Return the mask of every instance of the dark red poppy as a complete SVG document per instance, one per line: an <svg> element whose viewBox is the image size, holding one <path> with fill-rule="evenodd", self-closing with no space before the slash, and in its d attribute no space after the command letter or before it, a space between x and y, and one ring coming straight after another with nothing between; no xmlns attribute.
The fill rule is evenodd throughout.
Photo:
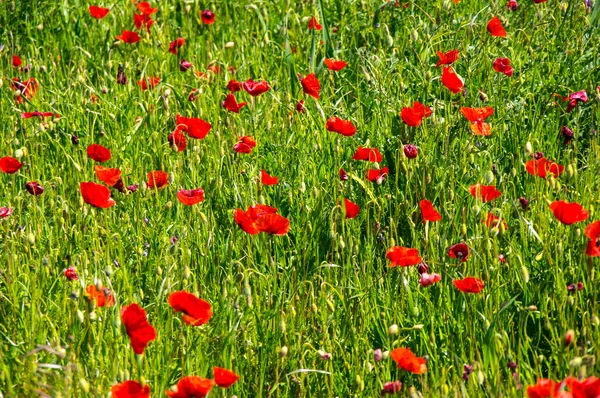
<svg viewBox="0 0 600 398"><path fill-rule="evenodd" d="M184 46L185 42L185 39L180 37L170 43L169 49L168 51L173 54L177 55L180 48Z"/></svg>
<svg viewBox="0 0 600 398"><path fill-rule="evenodd" d="M109 289L105 287L98 288L93 284L86 287L86 293L89 298L89 302L95 301L95 305L98 307L109 307L113 306L115 302L114 300L114 296Z"/></svg>
<svg viewBox="0 0 600 398"><path fill-rule="evenodd" d="M125 307L121 310L121 316L123 324L130 339L134 354L142 355L149 342L156 339L156 331L154 327L150 325L147 319L145 310L135 303Z"/></svg>
<svg viewBox="0 0 600 398"><path fill-rule="evenodd" d="M447 87L451 92L456 94L462 92L464 85L463 81L454 71L451 67L443 67L441 80L443 85Z"/></svg>
<svg viewBox="0 0 600 398"><path fill-rule="evenodd" d="M36 111L34 112L25 112L21 114L21 117L25 119L29 119L33 117L41 117L42 119L46 117L53 117L60 118L60 115L52 112L42 112Z"/></svg>
<svg viewBox="0 0 600 398"><path fill-rule="evenodd" d="M12 66L16 68L20 67L22 65L22 61L20 57L17 55L13 55L12 58Z"/></svg>
<svg viewBox="0 0 600 398"><path fill-rule="evenodd" d="M374 162L378 163L382 161L382 156L378 149L379 148L365 148L360 145L352 157L353 160L358 160L365 161Z"/></svg>
<svg viewBox="0 0 600 398"><path fill-rule="evenodd" d="M12 208L6 207L0 207L0 218L6 218L8 217L12 214L13 210Z"/></svg>
<svg viewBox="0 0 600 398"><path fill-rule="evenodd" d="M256 97L264 93L270 89L268 82L264 80L259 82L255 82L251 79L246 80L248 81L242 83L243 89L251 95Z"/></svg>
<svg viewBox="0 0 600 398"><path fill-rule="evenodd" d="M125 85L128 81L123 68L122 64L119 64L118 68L117 77L117 84Z"/></svg>
<svg viewBox="0 0 600 398"><path fill-rule="evenodd" d="M128 380L121 383L113 385L111 389L112 398L150 398L151 391L149 386L147 385L142 386L138 381Z"/></svg>
<svg viewBox="0 0 600 398"><path fill-rule="evenodd" d="M491 128L488 123L484 121L495 112L492 107L475 108L464 107L459 110L471 123L470 127L472 131L475 135L488 136L491 134Z"/></svg>
<svg viewBox="0 0 600 398"><path fill-rule="evenodd" d="M509 11L515 11L518 7L518 2L515 0L509 0L507 4L507 7Z"/></svg>
<svg viewBox="0 0 600 398"><path fill-rule="evenodd" d="M138 33L131 31L123 30L121 35L116 36L116 38L126 43L133 44L138 42L142 39L141 38L138 34Z"/></svg>
<svg viewBox="0 0 600 398"><path fill-rule="evenodd" d="M339 177L341 181L347 181L349 177L345 170L342 167L339 172Z"/></svg>
<svg viewBox="0 0 600 398"><path fill-rule="evenodd" d="M384 167L381 169L369 169L367 173L367 179L372 182L376 182L376 183L380 184L384 181L387 176L388 172L388 167Z"/></svg>
<svg viewBox="0 0 600 398"><path fill-rule="evenodd" d="M11 157L2 157L4 158L0 158L0 171L7 174L13 174L17 172L24 164L19 161L18 159Z"/></svg>
<svg viewBox="0 0 600 398"><path fill-rule="evenodd" d="M63 270L63 274L69 281L79 280L79 278L75 267L73 266L72 266Z"/></svg>
<svg viewBox="0 0 600 398"><path fill-rule="evenodd" d="M300 100L297 104L296 103L295 110L300 113L306 113L306 109L304 105L304 100Z"/></svg>
<svg viewBox="0 0 600 398"><path fill-rule="evenodd" d="M409 348L397 348L390 353L390 357L397 363L397 368L399 368L415 374L424 374L427 370L426 360L424 358L416 357Z"/></svg>
<svg viewBox="0 0 600 398"><path fill-rule="evenodd" d="M584 103L588 101L588 97L586 91L584 90L580 90L582 91L572 93L567 97L562 100L568 101L567 112L568 113L570 113L576 106L579 101Z"/></svg>
<svg viewBox="0 0 600 398"><path fill-rule="evenodd" d="M189 137L197 139L204 139L212 127L211 124L199 118L187 117L182 116L178 114L176 118L177 127L181 129L186 132Z"/></svg>
<svg viewBox="0 0 600 398"><path fill-rule="evenodd" d="M441 65L450 65L457 61L459 57L459 51L457 50L451 50L445 53L441 52L437 52L437 56L439 57L439 61L436 63L436 67L439 67Z"/></svg>
<svg viewBox="0 0 600 398"><path fill-rule="evenodd" d="M134 24L137 29L141 29L143 27L147 28L146 29L149 33L151 26L155 23L155 19L154 21L151 16L143 14L134 14Z"/></svg>
<svg viewBox="0 0 600 398"><path fill-rule="evenodd" d="M526 162L526 169L529 174L543 178L546 178L549 173L556 177L563 173L564 169L564 166L551 161L543 157L536 160L534 159Z"/></svg>
<svg viewBox="0 0 600 398"><path fill-rule="evenodd" d="M448 255L452 258L456 258L462 261L462 262L466 262L469 256L469 248L466 243L459 243L451 246L448 251Z"/></svg>
<svg viewBox="0 0 600 398"><path fill-rule="evenodd" d="M183 58L180 62L180 68L179 66L180 71L185 72L190 68L192 67L192 63L184 59Z"/></svg>
<svg viewBox="0 0 600 398"><path fill-rule="evenodd" d="M552 380L546 379L537 379L537 383L534 385L528 386L527 390L527 394L528 398L554 398L558 397L562 395L562 398L566 398L560 391L560 387L561 383L556 382ZM570 394L568 398L571 398Z"/></svg>
<svg viewBox="0 0 600 398"><path fill-rule="evenodd" d="M411 144L407 144L403 146L403 152L405 156L409 159L413 159L417 157L418 155L418 149L415 145Z"/></svg>
<svg viewBox="0 0 600 398"><path fill-rule="evenodd" d="M168 141L170 146L175 148L176 150L180 152L185 150L187 145L187 140L185 135L180 128L175 128L177 129L168 136Z"/></svg>
<svg viewBox="0 0 600 398"><path fill-rule="evenodd" d="M564 201L555 201L550 204L550 208L557 220L566 225L569 225L586 220L588 218L589 214L581 205L575 202L571 203Z"/></svg>
<svg viewBox="0 0 600 398"><path fill-rule="evenodd" d="M118 183L121 179L121 171L116 168L108 168L98 165L97 164L94 168L96 174L99 180L103 182L109 186L113 186Z"/></svg>
<svg viewBox="0 0 600 398"><path fill-rule="evenodd" d="M89 7L89 12L92 17L96 19L102 19L109 13L110 9L92 5L92 6Z"/></svg>
<svg viewBox="0 0 600 398"><path fill-rule="evenodd" d="M502 226L504 230L505 230L509 229L505 221L501 218L490 212L488 212L487 215L486 219L484 220L483 221L488 228L492 228L496 227L499 228Z"/></svg>
<svg viewBox="0 0 600 398"><path fill-rule="evenodd" d="M204 24L210 25L214 24L215 19L215 15L212 11L207 9L208 10L204 10L201 14L201 18Z"/></svg>
<svg viewBox="0 0 600 398"><path fill-rule="evenodd" d="M16 103L21 103L25 100L21 97L23 96L28 99L33 98L37 92L39 88L39 84L35 78L30 78L22 82L19 78L13 78L11 81L11 88L21 94L15 98Z"/></svg>
<svg viewBox="0 0 600 398"><path fill-rule="evenodd" d="M591 376L581 381L574 377L569 376L564 381L568 388L571 392L574 398L596 398L600 397L600 378L593 376Z"/></svg>
<svg viewBox="0 0 600 398"><path fill-rule="evenodd" d="M478 293L482 291L484 287L484 282L476 278L472 277L467 277L460 280L454 280L453 282L456 287L462 292L467 293Z"/></svg>
<svg viewBox="0 0 600 398"><path fill-rule="evenodd" d="M246 232L253 235L263 232L276 235L286 235L290 228L290 223L288 219L276 213L277 209L273 207L258 204L254 206L250 206L246 212L240 209L236 209L234 213L234 218L237 225Z"/></svg>
<svg viewBox="0 0 600 398"><path fill-rule="evenodd" d="M111 157L111 153L109 149L101 145L97 144L91 144L87 149L87 153L88 157L97 162L102 163L108 161Z"/></svg>
<svg viewBox="0 0 600 398"><path fill-rule="evenodd" d="M345 218L347 219L351 219L356 217L360 212L360 207L355 203L345 198L344 197L345 211Z"/></svg>
<svg viewBox="0 0 600 398"><path fill-rule="evenodd" d="M261 170L261 183L266 186L269 186L278 184L278 177L269 175L265 170Z"/></svg>
<svg viewBox="0 0 600 398"><path fill-rule="evenodd" d="M503 26L502 23L498 17L494 16L489 22L487 25L487 29L490 34L495 37L507 37L507 35L506 31Z"/></svg>
<svg viewBox="0 0 600 398"><path fill-rule="evenodd" d="M585 234L590 240L586 248L586 255L593 257L600 256L600 221L595 221L587 226L585 230Z"/></svg>
<svg viewBox="0 0 600 398"><path fill-rule="evenodd" d="M335 116L328 118L326 125L326 129L331 132L335 132L342 135L347 136L352 136L357 132L356 128L351 121L341 119Z"/></svg>
<svg viewBox="0 0 600 398"><path fill-rule="evenodd" d="M169 295L168 301L170 306L177 312L181 312L184 314L182 318L187 325L194 326L200 326L206 324L212 316L212 306L207 302L186 291L177 291Z"/></svg>
<svg viewBox="0 0 600 398"><path fill-rule="evenodd" d="M320 98L319 92L320 90L320 83L318 79L314 73L312 73L301 79L301 83L304 93L313 97L316 99Z"/></svg>
<svg viewBox="0 0 600 398"><path fill-rule="evenodd" d="M235 96L233 94L229 94L225 97L227 98L222 102L222 106L227 109L227 110L235 113L239 113L240 109L248 104L245 102L237 103Z"/></svg>
<svg viewBox="0 0 600 398"><path fill-rule="evenodd" d="M213 367L213 377L216 385L222 388L228 388L232 385L237 382L240 377L232 371L223 368L217 367Z"/></svg>
<svg viewBox="0 0 600 398"><path fill-rule="evenodd" d="M146 77L138 81L137 80L137 85L143 90L153 89L159 84L161 80L159 77L153 76L151 77Z"/></svg>
<svg viewBox="0 0 600 398"><path fill-rule="evenodd" d="M324 61L325 65L327 66L329 70L334 71L339 71L346 67L347 63L345 61L326 58Z"/></svg>
<svg viewBox="0 0 600 398"><path fill-rule="evenodd" d="M311 30L316 29L317 31L321 31L322 29L322 25L318 23L318 22L315 16L312 16L308 23L308 29Z"/></svg>
<svg viewBox="0 0 600 398"><path fill-rule="evenodd" d="M545 2L548 0L533 0L535 4L540 4Z"/></svg>
<svg viewBox="0 0 600 398"><path fill-rule="evenodd" d="M424 221L436 222L442 220L442 218L439 212L437 212L430 201L426 199L421 200L419 204L422 216Z"/></svg>
<svg viewBox="0 0 600 398"><path fill-rule="evenodd" d="M81 182L80 185L80 190L83 198L86 203L99 208L108 208L113 206L117 203L111 198L110 190L106 186L92 182Z"/></svg>
<svg viewBox="0 0 600 398"><path fill-rule="evenodd" d="M38 196L44 193L44 189L45 188L38 183L36 182L27 182L25 186L28 193L29 193L34 196Z"/></svg>
<svg viewBox="0 0 600 398"><path fill-rule="evenodd" d="M147 173L147 180L148 178L147 184L148 188L153 189L159 189L163 188L168 185L168 175L166 172L158 170L159 171L152 171Z"/></svg>
<svg viewBox="0 0 600 398"><path fill-rule="evenodd" d="M514 71L510 64L510 59L506 58L500 58L500 57L495 59L493 63L493 67L496 72L503 73L508 77L512 76Z"/></svg>
<svg viewBox="0 0 600 398"><path fill-rule="evenodd" d="M486 203L493 200L497 198L501 195L501 191L497 190L495 186L487 186L479 184L476 184L469 187L469 192L474 198L479 199L483 202Z"/></svg>
<svg viewBox="0 0 600 398"><path fill-rule="evenodd" d="M408 248L399 246L394 246L386 251L386 258L391 261L390 267L405 267L419 264L423 261L419 254L417 249Z"/></svg>
<svg viewBox="0 0 600 398"><path fill-rule="evenodd" d="M232 92L237 92L242 90L242 83L237 81L234 79L233 79L229 81L227 85L227 89Z"/></svg>
<svg viewBox="0 0 600 398"><path fill-rule="evenodd" d="M403 108L401 112L401 117L404 123L408 125L413 127L417 127L421 125L423 119L431 115L431 109L424 105L419 102L414 102L412 108L408 107Z"/></svg>
<svg viewBox="0 0 600 398"><path fill-rule="evenodd" d="M197 376L186 376L179 381L177 385L176 391L166 391L166 395L171 398L202 398L206 397L214 385L214 381L209 379L204 379Z"/></svg>
<svg viewBox="0 0 600 398"><path fill-rule="evenodd" d="M157 12L159 8L152 8L149 3L150 2L140 2L136 4L136 6L139 12L145 15L151 15Z"/></svg>
<svg viewBox="0 0 600 398"><path fill-rule="evenodd" d="M204 194L204 190L201 188L190 190L179 190L177 194L177 199L185 205L190 206L197 204L205 200Z"/></svg>

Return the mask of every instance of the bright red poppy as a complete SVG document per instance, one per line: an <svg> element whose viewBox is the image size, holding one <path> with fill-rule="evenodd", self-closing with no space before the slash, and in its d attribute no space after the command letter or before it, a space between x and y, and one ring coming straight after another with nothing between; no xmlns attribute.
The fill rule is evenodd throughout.
<svg viewBox="0 0 600 398"><path fill-rule="evenodd" d="M107 168L97 164L94 168L96 175L100 181L104 182L107 185L111 187L118 183L121 179L121 174L122 174L120 170L116 168Z"/></svg>
<svg viewBox="0 0 600 398"><path fill-rule="evenodd" d="M335 132L344 136L352 136L357 132L356 128L351 121L347 120L340 119L339 117L333 116L328 119L326 125L326 130L331 132Z"/></svg>
<svg viewBox="0 0 600 398"><path fill-rule="evenodd" d="M311 30L316 29L314 30L321 31L322 29L322 25L318 23L318 22L315 16L312 16L308 23L308 29Z"/></svg>
<svg viewBox="0 0 600 398"><path fill-rule="evenodd" d="M242 83L243 89L251 95L256 97L264 93L270 89L268 82L263 80L264 81L255 82L251 79L246 80L248 81Z"/></svg>
<svg viewBox="0 0 600 398"><path fill-rule="evenodd" d="M227 89L232 92L237 92L242 90L242 83L237 81L234 79L233 79L229 81L227 85Z"/></svg>
<svg viewBox="0 0 600 398"><path fill-rule="evenodd" d="M208 10L204 10L201 14L201 18L204 24L210 25L214 24L215 19L215 15L211 10L207 9Z"/></svg>
<svg viewBox="0 0 600 398"><path fill-rule="evenodd" d="M113 206L117 203L111 198L110 190L106 186L92 182L81 182L80 185L80 190L85 203L89 204L95 207L102 208L108 208Z"/></svg>
<svg viewBox="0 0 600 398"><path fill-rule="evenodd" d="M145 310L135 303L125 307L121 310L121 316L123 324L130 339L133 350L135 354L142 355L149 342L156 339L156 330L147 320Z"/></svg>
<svg viewBox="0 0 600 398"><path fill-rule="evenodd" d="M113 306L115 302L114 300L114 296L109 289L105 287L98 288L93 284L86 287L86 293L89 298L90 303L95 300L95 305L98 307L109 307Z"/></svg>
<svg viewBox="0 0 600 398"><path fill-rule="evenodd" d="M507 35L506 31L503 26L502 23L498 17L494 16L488 23L487 25L487 29L490 34L495 37L507 37Z"/></svg>
<svg viewBox="0 0 600 398"><path fill-rule="evenodd" d="M113 385L111 389L112 398L150 398L151 389L148 385L143 386L136 381L128 380L121 383Z"/></svg>
<svg viewBox="0 0 600 398"><path fill-rule="evenodd" d="M508 227L505 221L501 218L490 212L488 212L487 215L486 219L484 220L483 221L488 228L493 228L495 227L500 228L501 225L505 231L509 228Z"/></svg>
<svg viewBox="0 0 600 398"><path fill-rule="evenodd" d="M233 94L229 94L225 97L227 98L222 102L222 106L227 109L227 110L235 113L239 113L240 109L247 105L247 102L245 102L237 103L237 102L234 95Z"/></svg>
<svg viewBox="0 0 600 398"><path fill-rule="evenodd" d="M177 199L185 205L190 206L197 204L205 200L204 191L201 187L196 189L188 190L179 190L177 194Z"/></svg>
<svg viewBox="0 0 600 398"><path fill-rule="evenodd" d="M166 395L171 398L202 398L206 397L214 385L214 381L210 379L206 379L196 376L186 376L179 381L176 387L176 391L166 391Z"/></svg>
<svg viewBox="0 0 600 398"><path fill-rule="evenodd" d="M187 145L187 141L186 136L179 127L177 129L168 136L168 141L170 146L175 148L176 150L180 152L185 150Z"/></svg>
<svg viewBox="0 0 600 398"><path fill-rule="evenodd" d="M266 186L270 186L278 184L278 177L269 175L265 170L261 170L261 183Z"/></svg>
<svg viewBox="0 0 600 398"><path fill-rule="evenodd" d="M351 219L356 217L360 212L360 207L355 203L345 198L344 197L345 211L345 218L347 219Z"/></svg>
<svg viewBox="0 0 600 398"><path fill-rule="evenodd" d="M141 29L143 27L147 28L146 29L149 33L151 26L155 23L155 19L154 21L151 16L144 14L134 14L134 24L137 29Z"/></svg>
<svg viewBox="0 0 600 398"><path fill-rule="evenodd" d="M465 243L460 243L452 245L449 249L448 254L451 258L456 258L462 261L462 262L466 262L469 256L469 248L467 244Z"/></svg>
<svg viewBox="0 0 600 398"><path fill-rule="evenodd" d="M318 79L314 73L310 73L310 74L303 78L301 76L301 83L304 93L316 99L320 98L319 92L320 90L320 83Z"/></svg>
<svg viewBox="0 0 600 398"><path fill-rule="evenodd" d="M216 385L222 388L228 388L238 381L240 377L232 371L222 368L214 366L213 369L213 377Z"/></svg>
<svg viewBox="0 0 600 398"><path fill-rule="evenodd" d="M471 195L475 198L480 200L485 203L489 202L501 196L501 191L497 190L495 186L489 186L478 184L476 184L469 187L469 191Z"/></svg>
<svg viewBox="0 0 600 398"><path fill-rule="evenodd" d="M151 15L157 12L159 8L152 8L149 3L150 2L138 2L136 6L139 12L140 12L145 15Z"/></svg>
<svg viewBox="0 0 600 398"><path fill-rule="evenodd" d="M464 83L458 74L456 74L454 70L450 67L443 67L441 80L443 85L449 89L453 93L457 94L463 91Z"/></svg>
<svg viewBox="0 0 600 398"><path fill-rule="evenodd" d="M380 184L384 181L387 176L388 172L388 167L384 167L381 169L369 169L366 177L369 181L374 182Z"/></svg>
<svg viewBox="0 0 600 398"><path fill-rule="evenodd" d="M435 210L432 203L429 200L425 199L420 201L419 205L424 222L428 221L433 222L442 220L441 214Z"/></svg>
<svg viewBox="0 0 600 398"><path fill-rule="evenodd" d="M168 185L168 174L163 171L158 170L156 171L152 171L147 173L147 184L148 188L152 189L156 188L157 189L161 189Z"/></svg>
<svg viewBox="0 0 600 398"><path fill-rule="evenodd" d="M111 153L109 149L101 145L97 144L90 144L87 149L87 153L88 157L97 162L102 163L108 161L111 157Z"/></svg>
<svg viewBox="0 0 600 398"><path fill-rule="evenodd" d="M133 44L138 42L142 39L141 38L136 32L132 31L123 30L121 34L122 35L117 35L116 38L124 42L129 44Z"/></svg>
<svg viewBox="0 0 600 398"><path fill-rule="evenodd" d="M378 149L379 148L365 148L360 145L352 157L353 160L358 160L365 161L374 162L378 163L382 161L382 156Z"/></svg>
<svg viewBox="0 0 600 398"><path fill-rule="evenodd" d="M441 52L437 52L437 56L439 57L439 61L436 63L436 67L439 67L441 65L450 65L452 64L459 59L459 51L457 50L451 50L445 53Z"/></svg>
<svg viewBox="0 0 600 398"><path fill-rule="evenodd" d="M177 55L180 48L184 46L185 42L185 39L180 37L170 43L169 49L168 51L173 54Z"/></svg>
<svg viewBox="0 0 600 398"><path fill-rule="evenodd" d="M596 398L600 397L600 378L593 376L591 376L581 381L574 377L570 376L563 380L571 392L574 398Z"/></svg>
<svg viewBox="0 0 600 398"><path fill-rule="evenodd" d="M492 107L476 108L462 107L460 111L471 123L470 127L472 131L475 135L488 136L491 134L491 129L488 123L484 121L495 112Z"/></svg>
<svg viewBox="0 0 600 398"><path fill-rule="evenodd" d="M422 259L419 255L418 249L406 248L407 247L394 246L386 251L386 258L391 261L390 267L398 267L396 266L405 267L415 265L421 263Z"/></svg>
<svg viewBox="0 0 600 398"><path fill-rule="evenodd" d="M21 66L22 65L22 61L20 57L17 55L13 55L12 58L12 66L15 68L17 68Z"/></svg>
<svg viewBox="0 0 600 398"><path fill-rule="evenodd" d="M182 116L178 114L176 118L177 127L180 128L187 133L188 136L192 138L201 139L205 138L212 127L211 124L199 118L187 117Z"/></svg>
<svg viewBox="0 0 600 398"><path fill-rule="evenodd" d="M18 159L11 157L2 157L4 158L0 158L0 171L7 174L13 174L17 172L23 165Z"/></svg>
<svg viewBox="0 0 600 398"><path fill-rule="evenodd" d="M339 71L341 70L347 66L346 62L342 60L338 60L327 58L323 60L326 66L327 66L329 70L334 71Z"/></svg>
<svg viewBox="0 0 600 398"><path fill-rule="evenodd" d="M193 294L186 291L177 291L169 295L168 301L170 306L177 312L181 312L184 314L182 318L187 325L194 326L200 326L206 324L212 316L212 306L208 302L197 297Z"/></svg>
<svg viewBox="0 0 600 398"><path fill-rule="evenodd" d="M390 354L391 358L397 363L397 368L399 368L415 374L424 374L427 370L426 359L415 356L409 348L398 348L393 350Z"/></svg>
<svg viewBox="0 0 600 398"><path fill-rule="evenodd" d="M249 136L243 136L241 137L240 137L238 142L235 144L233 148L236 152L241 153L251 153L253 148L256 147L256 142L253 137Z"/></svg>
<svg viewBox="0 0 600 398"><path fill-rule="evenodd" d="M586 220L588 218L589 214L581 205L575 202L571 203L564 201L555 201L550 204L550 208L557 220L566 225L572 225L572 224Z"/></svg>
<svg viewBox="0 0 600 398"><path fill-rule="evenodd" d="M478 293L482 291L484 287L484 282L476 278L472 277L467 277L460 280L454 280L453 282L456 287L462 292L467 293Z"/></svg>
<svg viewBox="0 0 600 398"><path fill-rule="evenodd" d="M36 111L34 112L25 112L21 114L21 117L25 119L29 119L33 117L41 117L42 119L46 117L53 117L60 118L60 115L52 112L42 112Z"/></svg>
<svg viewBox="0 0 600 398"><path fill-rule="evenodd" d="M527 390L527 394L528 398L554 398L559 396L560 392L560 383L547 379L538 379L535 385L528 386Z"/></svg>
<svg viewBox="0 0 600 398"><path fill-rule="evenodd" d="M237 225L244 231L252 235L257 234L261 232L265 232L269 234L280 235L286 235L290 228L290 223L288 219L276 213L277 209L273 207L265 205L257 204L257 205L249 207L247 211L236 209L234 213L234 219Z"/></svg>
<svg viewBox="0 0 600 398"><path fill-rule="evenodd" d="M514 71L510 63L510 59L508 58L502 58L500 57L495 59L493 63L493 67L496 72L503 73L508 77L512 76Z"/></svg>
<svg viewBox="0 0 600 398"><path fill-rule="evenodd" d="M137 80L137 85L143 90L153 89L159 84L161 80L160 78L155 76L150 76L152 77L146 77L138 81Z"/></svg>
<svg viewBox="0 0 600 398"><path fill-rule="evenodd" d="M529 174L543 178L547 177L548 173L552 174L555 178L561 175L564 170L564 166L551 161L543 157L538 159L533 159L526 162L526 169Z"/></svg>
<svg viewBox="0 0 600 398"><path fill-rule="evenodd" d="M96 19L103 19L109 13L110 9L92 5L92 6L89 7L89 12L92 17Z"/></svg>
<svg viewBox="0 0 600 398"><path fill-rule="evenodd" d="M587 226L585 230L585 234L590 240L586 248L586 255L593 257L600 256L600 221L595 221Z"/></svg>
<svg viewBox="0 0 600 398"><path fill-rule="evenodd" d="M414 102L412 108L408 107L403 108L401 112L401 117L404 123L408 125L413 127L417 127L421 125L423 119L430 116L432 112L430 108L424 105L419 102Z"/></svg>

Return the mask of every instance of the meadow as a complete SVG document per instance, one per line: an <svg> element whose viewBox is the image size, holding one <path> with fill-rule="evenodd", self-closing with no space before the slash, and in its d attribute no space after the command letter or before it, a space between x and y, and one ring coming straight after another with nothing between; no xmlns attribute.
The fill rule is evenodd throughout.
<svg viewBox="0 0 600 398"><path fill-rule="evenodd" d="M129 0L4 0L0 10L0 397L380 397L599 397L600 291L596 270L600 262L600 2L596 0L391 0L153 0L148 3Z"/></svg>

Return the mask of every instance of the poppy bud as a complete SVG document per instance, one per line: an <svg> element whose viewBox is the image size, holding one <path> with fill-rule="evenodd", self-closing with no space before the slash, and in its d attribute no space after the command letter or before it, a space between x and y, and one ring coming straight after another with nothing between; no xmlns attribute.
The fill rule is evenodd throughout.
<svg viewBox="0 0 600 398"><path fill-rule="evenodd" d="M525 151L527 156L531 156L533 154L533 150L531 142L527 142L525 147Z"/></svg>
<svg viewBox="0 0 600 398"><path fill-rule="evenodd" d="M118 329L120 328L122 324L121 319L120 317L115 317L114 316L113 325L116 328L114 329Z"/></svg>
<svg viewBox="0 0 600 398"><path fill-rule="evenodd" d="M575 333L574 331L570 329L564 335L562 341L564 347L567 347L572 344L575 338Z"/></svg>
<svg viewBox="0 0 600 398"><path fill-rule="evenodd" d="M24 155L22 150L20 149L18 149L14 151L14 157L18 159L21 159L23 156Z"/></svg>
<svg viewBox="0 0 600 398"><path fill-rule="evenodd" d="M282 318L280 322L279 327L280 331L284 334L286 333L286 324L284 319L282 315Z"/></svg>
<svg viewBox="0 0 600 398"><path fill-rule="evenodd" d="M80 386L86 395L87 394L88 394L90 390L90 387L89 382L87 382L84 378L80 378L79 381Z"/></svg>
<svg viewBox="0 0 600 398"><path fill-rule="evenodd" d="M535 260L539 262L540 261L542 260L543 256L543 252L541 252L537 254L535 258Z"/></svg>
<svg viewBox="0 0 600 398"><path fill-rule="evenodd" d="M185 266L184 269L184 279L188 280L190 278L191 274L190 268L187 266Z"/></svg>
<svg viewBox="0 0 600 398"><path fill-rule="evenodd" d="M88 316L89 316L90 321L93 321L97 320L97 315L95 311L91 311L93 312L90 312ZM94 301L95 303L95 300Z"/></svg>
<svg viewBox="0 0 600 398"><path fill-rule="evenodd" d="M489 99L487 95L483 91L479 90L480 101L481 100L483 102L487 102Z"/></svg>
<svg viewBox="0 0 600 398"><path fill-rule="evenodd" d="M279 351L279 356L282 358L286 357L288 354L288 347L286 346L282 346Z"/></svg>
<svg viewBox="0 0 600 398"><path fill-rule="evenodd" d="M412 144L406 144L408 145L404 145L403 149L404 153L407 158L412 159L416 158L418 155L418 151L417 147Z"/></svg>
<svg viewBox="0 0 600 398"><path fill-rule="evenodd" d="M568 296L567 299L567 305L571 307L574 305L574 298L572 296Z"/></svg>
<svg viewBox="0 0 600 398"><path fill-rule="evenodd" d="M485 375L480 369L476 374L477 381L479 385L483 385L483 384L485 381Z"/></svg>
<svg viewBox="0 0 600 398"><path fill-rule="evenodd" d="M591 323L596 327L600 326L600 318L598 316L594 315L591 318Z"/></svg>
<svg viewBox="0 0 600 398"><path fill-rule="evenodd" d="M388 329L388 333L391 335L397 335L399 331L399 328L397 324L392 324Z"/></svg>
<svg viewBox="0 0 600 398"><path fill-rule="evenodd" d="M466 224L463 223L461 226L461 234L465 236L466 236L468 231L467 232L467 228Z"/></svg>
<svg viewBox="0 0 600 398"><path fill-rule="evenodd" d="M110 278L114 274L114 270L113 270L112 266L108 265L104 270L105 275Z"/></svg>
<svg viewBox="0 0 600 398"><path fill-rule="evenodd" d="M29 232L26 237L27 242L32 245L35 244L35 235L33 233Z"/></svg>

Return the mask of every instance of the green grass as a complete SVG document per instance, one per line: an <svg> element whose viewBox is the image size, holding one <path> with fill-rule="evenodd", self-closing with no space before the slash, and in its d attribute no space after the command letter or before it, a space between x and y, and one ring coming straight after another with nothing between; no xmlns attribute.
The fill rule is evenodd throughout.
<svg viewBox="0 0 600 398"><path fill-rule="evenodd" d="M185 375L210 377L213 365L233 369L242 379L229 390L213 389L214 397L374 397L386 381L401 380L403 396L413 386L425 396L524 396L507 365L516 361L519 381L525 387L541 376L560 380L569 375L599 375L595 356L600 346L598 260L585 257L585 225L600 218L600 147L598 139L600 112L596 87L600 85L600 3L587 13L583 1L551 1L541 4L521 0L518 11L508 12L504 1L408 2L407 8L367 0L269 1L154 1L157 22L138 44L115 43L115 35L133 27L134 4L127 0L116 1L106 19L94 21L87 11L90 1L7 0L0 5L1 70L0 158L21 150L24 167L14 175L0 174L0 205L13 207L13 215L0 221L0 391L7 397L107 396L113 384L128 379L145 380L157 397ZM161 191L143 190L126 195L113 191L117 206L102 210L83 203L78 183L98 180L85 148L94 142L112 149L112 159L103 165L122 169L125 184L143 183L149 170L167 170L173 181ZM287 236L248 235L235 224L232 211L258 203L273 205L292 222ZM120 308L135 301L145 308L158 336L138 359L120 322ZM178 290L193 291L213 305L214 317L202 328L187 327L167 304L168 293ZM415 268L389 268L385 250L395 245L417 248L432 272L442 274L442 281L428 288L420 288ZM207 120L214 126L204 141L189 139L185 152L173 152L167 141L178 113ZM254 99L242 91L235 97L250 104L236 115L220 107L231 79L266 79L273 89ZM373 349L390 350L409 346L416 355L428 357L428 372L417 377L397 368L391 359L374 362ZM350 160L358 145L379 147L390 173L381 186L365 180L367 163ZM465 79L465 95L453 95L441 84L436 51L460 50L454 69ZM562 176L545 180L526 173L526 143L566 168ZM587 222L566 226L556 221L547 204L555 200L577 201L591 213ZM493 106L491 137L474 136L459 108ZM97 281L113 290L117 301L113 308L91 308L84 289ZM433 115L417 128L405 126L398 113L415 100L432 107ZM35 77L41 88L30 102L16 103L9 79ZM491 203L481 204L468 193L469 186L489 179L503 194ZM326 119L333 115L352 120L359 130L353 138L325 131ZM314 71L321 81L321 100L305 97L295 75ZM451 280L473 275L485 281L484 292L470 296L457 290ZM205 188L206 201L189 209L176 200L178 189ZM419 200L430 199L444 220L425 226L420 217ZM495 234L480 221L489 210L505 217L509 230ZM447 256L448 246L465 240L473 252L462 265ZM590 98L569 114L559 97L584 89ZM251 155L238 155L231 148L242 135L254 136L258 144ZM485 24L497 14L508 31L508 39L490 37ZM509 57L516 73L510 78L491 69L495 57ZM32 110L59 112L61 120L22 119L19 113ZM159 76L162 82L153 90L143 91L134 83L143 76ZM325 57L343 59L350 65L340 72L329 72L322 62ZM343 197L362 207L357 219L344 220ZM264 187L258 182L260 168L280 178L278 186ZM222 66L223 72L203 81L194 75L211 64ZM12 53L33 66L27 75L10 66ZM178 57L167 52L169 42L180 36L187 40ZM27 181L37 181L47 190L36 198L25 191ZM419 157L409 161L401 152L406 142L419 146ZM564 146L559 133L563 124L575 130L575 140ZM202 25L199 14L208 7L216 13L215 25ZM71 283L62 274L66 267L75 266L81 280ZM321 32L310 32L306 25L313 14L324 25ZM123 64L129 85L116 85L117 65ZM561 338L572 328L576 343L564 349ZM461 380L464 363L476 366L468 382ZM179 59L191 60L195 69L180 73ZM584 290L569 295L567 284L583 282ZM294 112L299 99L305 99L306 115ZM342 183L337 175L342 166L352 178ZM523 211L517 199L530 198L530 211ZM196 102L186 99L193 88L202 90ZM400 325L397 336L387 333L391 324ZM331 360L320 359L319 349L332 354ZM279 356L281 346L288 347L287 357Z"/></svg>

